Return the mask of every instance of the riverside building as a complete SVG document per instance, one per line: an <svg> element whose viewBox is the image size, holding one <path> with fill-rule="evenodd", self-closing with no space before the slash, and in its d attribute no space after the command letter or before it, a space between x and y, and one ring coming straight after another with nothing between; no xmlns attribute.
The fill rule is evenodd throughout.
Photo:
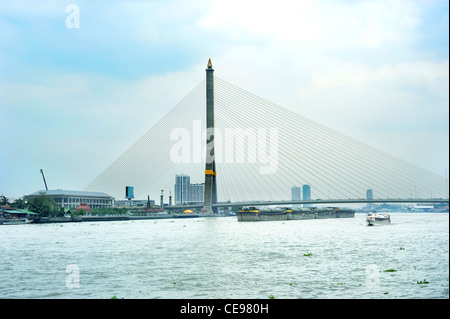
<svg viewBox="0 0 450 319"><path fill-rule="evenodd" d="M190 176L186 175L175 175L175 183L174 187L175 195L175 204L177 205L189 203L192 204L197 204L203 203L204 199L204 189L205 185L204 183L198 184L191 184L190 180Z"/></svg>
<svg viewBox="0 0 450 319"><path fill-rule="evenodd" d="M65 209L77 208L79 206L83 203L85 203L89 206L94 209L109 208L114 207L114 203L115 199L111 196L104 193L98 192L77 191L57 189L58 190L44 190L38 191L28 195L24 195L24 199L28 201L32 198L39 196L43 194L53 199L57 203L59 207L63 207Z"/></svg>

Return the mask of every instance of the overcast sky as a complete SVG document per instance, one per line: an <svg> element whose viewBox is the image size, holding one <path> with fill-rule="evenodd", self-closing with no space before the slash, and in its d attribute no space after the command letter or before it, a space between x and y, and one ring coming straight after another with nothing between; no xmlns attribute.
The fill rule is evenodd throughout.
<svg viewBox="0 0 450 319"><path fill-rule="evenodd" d="M281 1L59 1L0 1L0 194L17 198L44 188L39 169L43 169L50 189L82 190L202 80L207 61L211 57L216 76L257 95L361 141L443 176L448 169L449 63L449 4L447 0L391 1ZM76 4L79 9L79 28L69 28L65 21L74 11L66 12L68 4Z"/></svg>

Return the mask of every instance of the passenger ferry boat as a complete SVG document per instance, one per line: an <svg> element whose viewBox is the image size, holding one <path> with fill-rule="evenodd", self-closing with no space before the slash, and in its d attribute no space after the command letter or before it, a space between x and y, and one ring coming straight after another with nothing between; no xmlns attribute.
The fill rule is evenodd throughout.
<svg viewBox="0 0 450 319"><path fill-rule="evenodd" d="M27 224L32 222L33 220L33 216L37 216L37 214L35 213L23 210L15 209L6 209L0 208L0 225L8 225Z"/></svg>
<svg viewBox="0 0 450 319"><path fill-rule="evenodd" d="M390 215L385 212L384 214L373 212L369 212L366 217L366 222L368 226L371 226L383 224L391 224Z"/></svg>
<svg viewBox="0 0 450 319"><path fill-rule="evenodd" d="M27 224L32 222L31 220L24 218L12 218L10 219L0 218L0 225L12 225L23 224Z"/></svg>

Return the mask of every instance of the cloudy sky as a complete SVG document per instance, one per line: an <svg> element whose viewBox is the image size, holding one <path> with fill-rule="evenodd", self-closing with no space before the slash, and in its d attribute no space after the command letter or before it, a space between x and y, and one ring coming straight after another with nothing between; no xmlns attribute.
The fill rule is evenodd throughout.
<svg viewBox="0 0 450 319"><path fill-rule="evenodd" d="M361 141L443 176L448 169L449 63L449 4L447 0L387 1L320 1L234 1L80 1L0 1L0 193L15 198L44 188L39 169L44 170L49 188L82 190L202 80L207 61L211 56L216 76L257 95ZM79 28L70 28L74 12L65 8L74 3L79 10Z"/></svg>

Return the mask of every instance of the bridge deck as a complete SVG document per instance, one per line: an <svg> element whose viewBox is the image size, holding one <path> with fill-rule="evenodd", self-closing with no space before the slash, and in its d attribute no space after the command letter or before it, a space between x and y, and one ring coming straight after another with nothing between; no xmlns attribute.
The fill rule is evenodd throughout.
<svg viewBox="0 0 450 319"><path fill-rule="evenodd" d="M224 203L220 203L212 204L213 207L231 207L254 206L260 206L275 205L279 206L297 204L341 204L364 203L449 203L449 199L436 198L434 199L397 199L390 198L386 199L325 199L293 201L292 200L280 201L262 201L246 202ZM166 207L166 209L176 209L199 208L204 207L200 203L195 205L178 205L174 206Z"/></svg>

